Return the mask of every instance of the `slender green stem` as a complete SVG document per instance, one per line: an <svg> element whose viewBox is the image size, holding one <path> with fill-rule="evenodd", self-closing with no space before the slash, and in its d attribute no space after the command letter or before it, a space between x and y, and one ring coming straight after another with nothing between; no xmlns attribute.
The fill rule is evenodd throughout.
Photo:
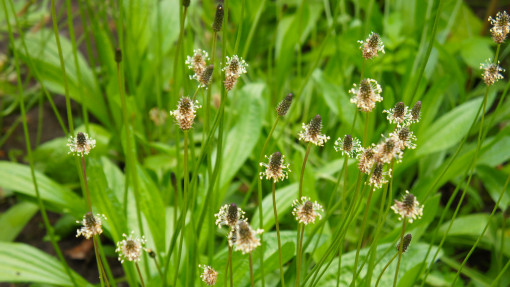
<svg viewBox="0 0 510 287"><path fill-rule="evenodd" d="M184 132L184 158L183 162L184 170L183 179L184 177L184 188L183 192L184 202L184 207L182 211L182 217L184 221L184 226L187 213L188 205L188 195L189 183L188 160L188 132L186 129ZM175 274L174 279L173 286L176 286L177 280L179 273L179 268L181 259L185 229L181 227L180 240L177 257L177 265L175 268Z"/></svg>
<svg viewBox="0 0 510 287"><path fill-rule="evenodd" d="M499 283L499 281L504 274L507 274L506 271L510 266L510 261L509 259L503 268L493 281L490 287L495 286Z"/></svg>
<svg viewBox="0 0 510 287"><path fill-rule="evenodd" d="M27 156L29 161L31 176L37 201L43 220L46 229L49 235L51 243L62 265L74 286L78 286L72 273L57 243L53 228L50 222L43 202L40 194L36 176L30 138L28 129L28 125L23 94L24 94L22 84L19 59L18 50L12 47L16 71L17 81L17 87L21 113L25 143L27 151ZM9 14L7 8L6 0L2 0L3 8L8 30L9 39L13 46L15 42L13 31L10 23ZM10 1L10 5L13 11L13 3Z"/></svg>
<svg viewBox="0 0 510 287"><path fill-rule="evenodd" d="M142 287L146 287L145 286L144 282L143 277L140 270L139 265L136 261L135 264L135 265L140 279Z"/></svg>
<svg viewBox="0 0 510 287"><path fill-rule="evenodd" d="M101 262L101 258L99 254L97 245L98 235L94 235L93 238L93 242L96 260L98 267L100 282L101 286L104 286L105 284L105 280L108 282L106 273ZM107 287L108 286L110 285L107 283Z"/></svg>
<svg viewBox="0 0 510 287"><path fill-rule="evenodd" d="M366 59L364 58L362 65L360 77L360 81L364 79L365 70L366 64Z"/></svg>
<svg viewBox="0 0 510 287"><path fill-rule="evenodd" d="M399 256L399 252L397 252L389 261L383 268L380 274L377 279L375 287L377 287L379 284L381 277L382 279L383 274L391 263L392 263L397 256L398 254Z"/></svg>
<svg viewBox="0 0 510 287"><path fill-rule="evenodd" d="M232 251L233 253L232 247L229 247L229 267L230 271L229 273L230 283L230 287L232 287L234 286L233 281L233 268Z"/></svg>
<svg viewBox="0 0 510 287"><path fill-rule="evenodd" d="M311 147L312 143L310 142L309 142L306 150L305 155L302 166L300 177L299 187L298 198L299 199L302 197L303 185L304 174L307 161Z"/></svg>
<svg viewBox="0 0 510 287"><path fill-rule="evenodd" d="M365 125L363 138L362 145L364 146L368 146L367 139L368 134L369 120L370 112L366 112Z"/></svg>
<svg viewBox="0 0 510 287"><path fill-rule="evenodd" d="M278 219L276 202L275 193L275 186L276 184L273 180L272 186L272 190L273 208L275 220L275 224L277 232L278 248L279 261L280 265L280 270L281 284L283 287L285 286L284 275L283 266L283 262L281 250L281 243L280 234L279 223Z"/></svg>
<svg viewBox="0 0 510 287"><path fill-rule="evenodd" d="M363 240L368 213L372 197L375 187L371 187L366 206L363 219L361 228L361 232L359 236L358 241L355 259L352 283L351 284L352 286L356 286L356 276L359 258L359 254L361 249L361 247Z"/></svg>
<svg viewBox="0 0 510 287"><path fill-rule="evenodd" d="M262 179L260 176L258 179L258 188L257 193L258 199L259 221L260 219L259 228L263 228L263 218L264 214L262 204L263 199L262 186ZM266 139L260 154L259 157L259 163L262 162L263 158L269 142L276 127L278 123L280 118L278 116L275 120L273 125ZM261 272L262 286L265 287L264 264L264 253L263 248L259 248L260 272ZM258 171L257 176L261 173L261 168L260 164L258 164ZM263 232L260 236L260 241L263 242Z"/></svg>
<svg viewBox="0 0 510 287"><path fill-rule="evenodd" d="M82 156L81 158L83 177L85 189L86 198L89 212L93 213L92 212L92 208L90 194L87 177L86 171L85 160L85 156Z"/></svg>
<svg viewBox="0 0 510 287"><path fill-rule="evenodd" d="M303 239L305 225L303 224L301 228L301 232L300 237L298 243L297 265L296 269L297 269L296 281L296 285L294 286L299 287L300 285L300 275L302 267L301 265L303 253L302 255L302 251ZM298 228L300 228L299 225L298 223Z"/></svg>
<svg viewBox="0 0 510 287"><path fill-rule="evenodd" d="M341 208L341 213L343 216L344 212L344 204L346 200L347 189L348 171L347 172L348 164L348 157L349 156L345 155L344 164L344 182L342 196L341 203L342 201ZM338 287L340 282L341 266L341 256L343 249L342 245L340 248L339 255L339 261L337 271L337 279L336 286Z"/></svg>
<svg viewBox="0 0 510 287"><path fill-rule="evenodd" d="M400 237L400 241L398 253L398 259L395 274L393 283L393 287L395 287L397 283L398 279L399 267L400 267L401 259L403 251L404 237L406 227L406 223L407 221L405 215L402 219L403 222L402 229Z"/></svg>
<svg viewBox="0 0 510 287"><path fill-rule="evenodd" d="M53 25L53 29L57 45L58 52L60 61L60 65L64 82L64 87L66 103L66 107L69 129L70 133L74 135L74 127L73 123L71 105L70 100L70 96L68 82L64 61L62 49L60 39L58 28L57 18L55 6L55 0L51 0L51 12Z"/></svg>
<svg viewBox="0 0 510 287"><path fill-rule="evenodd" d="M506 179L503 189L502 189L499 197L491 213L487 220L487 222L482 232L478 237L476 241L473 245L460 266L452 283L452 286L455 286L455 284L460 275L461 272L463 268L483 237L491 222L492 217L494 216L495 212L499 207L499 205L502 199L505 194L505 192L510 180L510 175ZM502 253L502 248L501 251Z"/></svg>
<svg viewBox="0 0 510 287"><path fill-rule="evenodd" d="M225 271L224 284L225 287L228 287L228 282L229 266L231 263L231 247L229 244L229 249L228 254L227 263L225 267Z"/></svg>
<svg viewBox="0 0 510 287"><path fill-rule="evenodd" d="M446 231L443 236L437 250L434 255L430 265L426 272L422 282L421 286L424 286L427 277L431 270L432 265L438 255L441 248L452 226L459 211L463 201L472 178L479 154L483 141L483 132L484 122L487 105L487 100L490 87L491 86L487 86L482 105L482 112L480 126L478 136L477 144L473 158L470 165L466 171L469 175L460 199L457 205L451 220ZM460 183L455 189L454 194L456 194L460 187ZM446 207L441 216L442 219L448 209ZM433 239L434 240L438 232L436 228ZM452 201L455 196L452 195L448 203ZM498 48L496 54L496 59L498 58L499 50ZM426 257L426 259L431 248L429 247ZM439 226L442 222L440 219Z"/></svg>
<svg viewBox="0 0 510 287"><path fill-rule="evenodd" d="M84 86L82 83L82 76L80 66L78 60L78 54L76 42L75 37L73 21L72 12L72 6L70 0L66 0L67 11L67 15L69 34L71 40L74 63L76 68L77 83L80 88L80 97L82 109L82 113L87 133L89 130L89 123L87 109L87 105L85 100L84 91Z"/></svg>
<svg viewBox="0 0 510 287"><path fill-rule="evenodd" d="M249 259L250 275L250 281L251 287L254 287L254 281L253 268L253 264L252 255L250 251L249 255Z"/></svg>

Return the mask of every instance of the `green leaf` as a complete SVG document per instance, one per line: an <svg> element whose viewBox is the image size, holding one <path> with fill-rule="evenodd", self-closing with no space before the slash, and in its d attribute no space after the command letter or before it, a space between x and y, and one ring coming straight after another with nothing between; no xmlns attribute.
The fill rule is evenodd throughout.
<svg viewBox="0 0 510 287"><path fill-rule="evenodd" d="M504 190L505 183L509 175L506 173L497 169L482 165L483 166L478 166L476 170L479 177L481 178L484 185L487 189L491 197L496 204L502 192L504 193L499 204L499 209L506 210L510 202L510 189Z"/></svg>
<svg viewBox="0 0 510 287"><path fill-rule="evenodd" d="M412 242L407 250L402 257L399 274L399 278L403 278L407 272L414 272L413 268L422 263L429 245L421 242ZM386 254L376 264L374 268L371 286L374 286L377 279L383 268L395 253L397 248L391 243L378 245L377 250L377 254ZM342 256L342 267L340 279L341 286L349 286L352 277L352 273L355 257L356 249ZM336 257L324 275L319 282L317 286L336 286L338 263L338 257ZM394 260L386 270L381 279L379 286L392 286L396 267L397 260ZM363 262L367 254L369 248L365 248L360 251L360 262ZM357 278L364 278L367 272L367 266L366 264ZM431 250L432 254L436 253L437 247L433 246ZM431 255L427 261L429 264L432 259ZM438 259L443 255L440 251Z"/></svg>
<svg viewBox="0 0 510 287"><path fill-rule="evenodd" d="M86 211L86 205L84 200L67 188L60 185L44 175L36 171L35 173L40 194L42 200L65 213L70 213L80 218ZM8 162L4 161L0 161L0 187L7 189L13 190L22 194L35 198L35 191L29 167L21 164Z"/></svg>
<svg viewBox="0 0 510 287"><path fill-rule="evenodd" d="M223 167L220 179L220 186L224 186L227 182L231 180L251 154L260 137L262 125L262 121L264 117L262 95L266 85L258 83L259 84L248 84L244 86L237 96L239 100L234 108L237 113L235 124L227 136L224 149Z"/></svg>
<svg viewBox="0 0 510 287"><path fill-rule="evenodd" d="M0 282L26 282L51 284L61 286L73 286L72 282L69 277L64 268L55 258L35 248L25 244L19 243L14 243L0 242ZM72 271L73 278L75 279L78 286L93 286L79 275Z"/></svg>
<svg viewBox="0 0 510 287"><path fill-rule="evenodd" d="M0 241L5 241L9 242L14 240L22 230L25 226L32 218L37 211L39 210L37 205L33 203L29 202L20 202L13 206L8 209L7 211L0 215L0 230L3 230L0 234Z"/></svg>
<svg viewBox="0 0 510 287"><path fill-rule="evenodd" d="M482 98L478 98L467 102L455 108L434 122L424 133L419 142L416 154L421 156L449 148L457 144L466 135L475 115L482 101Z"/></svg>
<svg viewBox="0 0 510 287"><path fill-rule="evenodd" d="M481 234L489 218L488 214L483 213L481 214L471 214L463 216L456 218L451 227L448 233L448 236L471 236L475 237ZM445 233L451 221L448 221L441 226L439 230L441 233Z"/></svg>
<svg viewBox="0 0 510 287"><path fill-rule="evenodd" d="M61 44L69 88L69 94L72 99L87 106L90 112L96 116L102 122L108 125L109 121L105 103L97 82L91 70L82 54L78 51L78 61L81 77L81 87L79 84L77 69L73 60L72 50L72 46L69 40L64 37L60 37ZM41 29L37 34L29 33L25 34L25 42L34 66L30 68L37 70L38 80L43 82L49 91L60 94L65 94L63 73L61 69L57 46L52 32L46 29ZM21 57L26 63L30 63L23 47L18 40L16 47L19 51ZM82 93L84 101L82 103Z"/></svg>
<svg viewBox="0 0 510 287"><path fill-rule="evenodd" d="M462 42L460 52L461 55L467 64L473 69L478 70L480 66L480 63L484 63L488 59L492 57L494 53L490 47L493 41L490 38L471 35L471 36Z"/></svg>

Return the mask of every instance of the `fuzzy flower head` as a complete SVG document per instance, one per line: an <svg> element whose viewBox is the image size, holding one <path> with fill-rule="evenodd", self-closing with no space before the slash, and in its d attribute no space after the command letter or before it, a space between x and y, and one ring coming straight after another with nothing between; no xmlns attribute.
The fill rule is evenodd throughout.
<svg viewBox="0 0 510 287"><path fill-rule="evenodd" d="M243 254L250 253L257 247L261 245L260 239L256 236L263 233L262 229L253 230L251 226L244 220L240 220L235 228L230 230L229 239L229 246L235 246L235 251L241 251Z"/></svg>
<svg viewBox="0 0 510 287"><path fill-rule="evenodd" d="M365 41L359 40L358 43L361 44L360 48L362 51L363 58L368 59L366 60L371 59L378 56L378 52L380 51L384 54L385 53L384 49L384 45L379 35L376 33L371 32L369 36Z"/></svg>
<svg viewBox="0 0 510 287"><path fill-rule="evenodd" d="M321 214L324 210L322 206L316 202L311 202L309 197L303 197L299 200L294 200L293 205L294 209L293 209L292 213L296 218L297 221L306 225L311 223L315 223L317 217L321 220Z"/></svg>
<svg viewBox="0 0 510 287"><path fill-rule="evenodd" d="M216 223L220 229L222 225L226 225L228 226L232 229L233 228L237 225L239 221L244 219L244 216L245 212L240 208L238 208L236 204L232 203L231 205L227 204L221 207L219 211L215 216L217 218Z"/></svg>
<svg viewBox="0 0 510 287"><path fill-rule="evenodd" d="M305 142L310 142L318 146L323 146L325 142L327 142L330 138L330 137L323 134L321 134L322 124L322 120L320 115L316 115L307 126L304 122L302 126L303 130L299 135L299 140L301 140Z"/></svg>
<svg viewBox="0 0 510 287"><path fill-rule="evenodd" d="M398 102L394 107L394 108L390 110L386 110L382 111L387 114L388 112L387 119L392 125L394 123L399 125L405 123L411 116L407 106L402 102Z"/></svg>
<svg viewBox="0 0 510 287"><path fill-rule="evenodd" d="M390 136L376 146L375 160L384 163L390 163L394 158L398 162L400 162L403 154L401 150L399 141L395 138Z"/></svg>
<svg viewBox="0 0 510 287"><path fill-rule="evenodd" d="M287 113L292 103L293 98L293 94L291 93L289 93L278 105L276 109L277 113L280 117L284 117Z"/></svg>
<svg viewBox="0 0 510 287"><path fill-rule="evenodd" d="M374 163L376 153L373 145L366 148L360 148L360 152L358 155L359 158L358 167L360 171L366 174L370 173Z"/></svg>
<svg viewBox="0 0 510 287"><path fill-rule="evenodd" d="M407 190L402 197L402 201L395 200L395 204L391 207L394 212L399 215L399 220L405 220L407 219L410 224L413 220L421 218L423 214L423 210L424 206L419 204L414 195L409 193Z"/></svg>
<svg viewBox="0 0 510 287"><path fill-rule="evenodd" d="M381 102L383 99L381 95L382 90L380 85L378 84L376 80L370 79L363 79L360 84L359 89L355 83L353 88L348 91L354 96L350 100L350 102L356 104L361 111L368 112L372 111L375 107L376 102Z"/></svg>
<svg viewBox="0 0 510 287"><path fill-rule="evenodd" d="M129 234L129 236L123 233L124 240L117 243L117 247L115 251L119 253L118 259L122 264L126 260L130 261L139 262L143 251L145 250L146 241L144 237L133 237L134 231Z"/></svg>
<svg viewBox="0 0 510 287"><path fill-rule="evenodd" d="M194 75L189 77L191 78L189 79L194 79L198 81L200 76L206 69L208 59L209 61L208 53L204 50L199 49L195 49L193 55L191 56L187 56L187 60L185 62L186 65L188 65L188 68L194 71Z"/></svg>
<svg viewBox="0 0 510 287"><path fill-rule="evenodd" d="M198 87L207 89L208 85L210 84L214 69L214 65L208 65L198 78L199 83Z"/></svg>
<svg viewBox="0 0 510 287"><path fill-rule="evenodd" d="M201 108L197 101L193 102L189 97L181 97L176 110L170 112L170 115L174 117L181 130L188 130L192 128L196 114L197 109Z"/></svg>
<svg viewBox="0 0 510 287"><path fill-rule="evenodd" d="M380 162L377 162L371 175L369 180L369 184L375 188L381 188L384 183L385 185L388 181L387 177L391 174L391 169L385 173L384 168L384 164Z"/></svg>
<svg viewBox="0 0 510 287"><path fill-rule="evenodd" d="M290 173L289 164L284 164L284 158L286 157L279 152L275 152L268 158L269 162L268 164L264 163L260 163L260 166L264 167L267 169L259 174L261 179L265 176L267 180L271 179L275 182L288 178L288 171Z"/></svg>
<svg viewBox="0 0 510 287"><path fill-rule="evenodd" d="M410 244L410 243L412 239L412 235L410 234L406 234L403 239L402 244L402 253L405 253ZM400 245L401 243L400 240L396 246L397 251L400 251Z"/></svg>
<svg viewBox="0 0 510 287"><path fill-rule="evenodd" d="M342 139L343 138L339 138L335 141L335 145L334 148L337 152L341 152L343 156L351 157L355 157L360 149L361 145L360 139L354 138L350 135L344 135L346 136Z"/></svg>
<svg viewBox="0 0 510 287"><path fill-rule="evenodd" d="M406 148L411 149L415 149L417 144L413 143L416 141L416 137L413 133L408 127L404 126L394 132L390 134L390 138L392 138L397 142L399 150L403 150Z"/></svg>
<svg viewBox="0 0 510 287"><path fill-rule="evenodd" d="M238 78L243 74L247 73L246 67L248 66L244 60L236 55L230 57L226 56L227 60L226 65L223 69L225 73L225 79L224 84L227 91L231 91L234 87L237 82Z"/></svg>
<svg viewBox="0 0 510 287"><path fill-rule="evenodd" d="M207 284L208 286L212 286L215 285L217 278L218 274L219 273L212 268L212 267L205 265L199 265L199 268L201 268L204 270L202 274L200 276L203 282Z"/></svg>
<svg viewBox="0 0 510 287"><path fill-rule="evenodd" d="M71 136L68 140L67 146L68 146L70 150L69 153L70 155L72 153L82 157L89 154L90 150L94 148L96 144L96 140L89 138L88 133L78 132L76 137Z"/></svg>
<svg viewBox="0 0 510 287"><path fill-rule="evenodd" d="M77 234L76 237L82 236L88 239L92 238L93 236L102 234L103 231L102 226L102 220L106 220L106 216L98 214L95 217L91 212L87 212L83 217L84 218L80 221L75 221L83 226L81 228L77 230Z"/></svg>
<svg viewBox="0 0 510 287"><path fill-rule="evenodd" d="M417 101L411 110L410 114L409 121L410 124L419 122L420 118L421 109L422 105L421 101Z"/></svg>
<svg viewBox="0 0 510 287"><path fill-rule="evenodd" d="M495 19L491 17L488 18L489 21L493 26L490 30L493 39L496 43L501 44L505 41L507 35L510 31L510 17L505 10L502 12L498 12Z"/></svg>
<svg viewBox="0 0 510 287"><path fill-rule="evenodd" d="M503 79L503 75L499 72L504 72L505 70L499 66L499 60L497 64L494 63L493 64L489 58L486 62L487 63L482 63L479 68L484 70L482 76L484 81L486 85L492 85L496 82L501 79Z"/></svg>

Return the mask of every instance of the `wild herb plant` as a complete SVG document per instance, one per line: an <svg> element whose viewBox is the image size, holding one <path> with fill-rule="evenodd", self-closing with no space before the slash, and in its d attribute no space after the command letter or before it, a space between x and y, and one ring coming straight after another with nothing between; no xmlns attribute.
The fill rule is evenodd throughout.
<svg viewBox="0 0 510 287"><path fill-rule="evenodd" d="M397 286L509 286L510 251L506 212L509 202L510 154L508 82L505 73L510 16L491 4L483 9L458 1L435 0L427 1L154 1L150 0L110 1L2 0L0 60L0 158L0 195L2 199L0 221L0 282L56 286ZM85 247L85 255L77 259L71 246ZM42 222L44 232L29 227ZM492 15L482 21L474 13ZM19 234L35 235L35 242ZM93 267L87 273L77 266Z"/></svg>

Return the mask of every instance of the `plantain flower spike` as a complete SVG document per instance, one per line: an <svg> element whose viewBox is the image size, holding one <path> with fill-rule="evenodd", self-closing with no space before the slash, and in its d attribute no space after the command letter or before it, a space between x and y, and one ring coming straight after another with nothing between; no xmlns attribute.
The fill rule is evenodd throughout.
<svg viewBox="0 0 510 287"><path fill-rule="evenodd" d="M367 60L371 59L378 56L378 52L382 52L383 54L385 53L384 49L384 45L380 37L377 33L371 32L371 33L368 38L364 41L360 40L357 42L361 44L360 48L362 51L363 58Z"/></svg>
<svg viewBox="0 0 510 287"><path fill-rule="evenodd" d="M498 12L495 19L491 17L488 18L488 20L493 26L490 30L493 40L498 44L502 44L505 40L510 30L510 17L507 13L506 11L500 12L502 11Z"/></svg>
<svg viewBox="0 0 510 287"><path fill-rule="evenodd" d="M489 86L494 84L496 82L501 79L503 79L503 75L499 72L504 72L505 70L499 66L499 60L497 64L493 63L489 58L486 62L487 63L482 63L479 68L484 70L482 76L485 83L485 84Z"/></svg>

